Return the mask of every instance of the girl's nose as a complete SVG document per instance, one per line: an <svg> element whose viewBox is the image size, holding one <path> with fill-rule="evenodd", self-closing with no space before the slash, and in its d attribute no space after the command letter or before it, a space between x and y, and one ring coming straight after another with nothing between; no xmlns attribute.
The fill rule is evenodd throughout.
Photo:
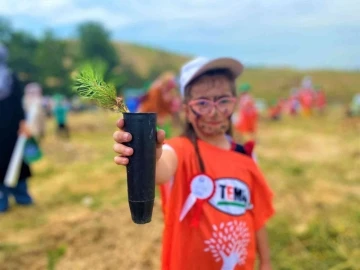
<svg viewBox="0 0 360 270"><path fill-rule="evenodd" d="M210 117L213 117L217 115L218 113L218 108L214 105L211 110L209 114Z"/></svg>

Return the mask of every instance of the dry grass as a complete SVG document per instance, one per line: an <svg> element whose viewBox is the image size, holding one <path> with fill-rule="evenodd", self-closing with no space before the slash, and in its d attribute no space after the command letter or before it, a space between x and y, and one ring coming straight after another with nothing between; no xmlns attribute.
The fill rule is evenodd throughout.
<svg viewBox="0 0 360 270"><path fill-rule="evenodd" d="M156 202L153 222L144 226L138 226L132 223L127 203L125 171L113 163L112 137L116 116L101 111L70 116L71 138L69 142L56 139L53 135L53 124L48 122L48 136L43 144L45 158L33 166L35 175L30 184L37 206L24 208L13 205L10 212L0 217L0 269L140 269L159 269L161 244L162 218L159 201ZM334 108L325 116L317 116L310 119L285 119L280 122L269 122L263 119L260 124L259 143L257 150L261 167L276 195L275 203L278 214L269 222L269 229L274 269L310 269L357 270L360 253L360 230L358 225L360 221L360 119L343 119L341 110Z"/></svg>

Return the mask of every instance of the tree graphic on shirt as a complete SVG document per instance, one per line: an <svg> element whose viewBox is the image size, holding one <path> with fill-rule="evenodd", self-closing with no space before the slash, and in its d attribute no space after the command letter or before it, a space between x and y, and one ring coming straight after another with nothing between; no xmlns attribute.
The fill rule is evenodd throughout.
<svg viewBox="0 0 360 270"><path fill-rule="evenodd" d="M222 260L223 264L221 270L231 270L235 269L236 265L241 265L245 264L247 256L247 247L249 243L250 239L250 235L249 230L245 222L231 221L226 223L224 222L219 225L220 226L213 225L213 230L211 238L205 241L206 247L204 250L206 252L211 252L216 262L218 262Z"/></svg>

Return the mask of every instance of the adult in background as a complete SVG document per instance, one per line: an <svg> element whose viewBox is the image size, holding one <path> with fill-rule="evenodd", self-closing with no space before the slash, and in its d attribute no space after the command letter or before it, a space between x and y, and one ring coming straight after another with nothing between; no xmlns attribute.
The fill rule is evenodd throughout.
<svg viewBox="0 0 360 270"><path fill-rule="evenodd" d="M31 172L29 166L23 160L21 167L17 186L13 188L9 188L4 185L4 181L6 174L19 133L24 134L28 137L31 136L30 132L25 123L25 114L22 105L23 89L15 74L11 71L7 65L8 52L4 45L0 44L0 150L0 213L3 213L7 211L9 207L8 195L13 195L17 203L21 205L30 205L34 202L28 192L27 178L31 177Z"/></svg>

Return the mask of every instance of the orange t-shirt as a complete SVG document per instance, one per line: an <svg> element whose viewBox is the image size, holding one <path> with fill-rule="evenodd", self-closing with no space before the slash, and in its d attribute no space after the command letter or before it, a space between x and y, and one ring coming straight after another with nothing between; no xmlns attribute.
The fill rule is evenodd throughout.
<svg viewBox="0 0 360 270"><path fill-rule="evenodd" d="M239 109L239 114L238 121L235 126L238 131L243 133L250 132L255 132L256 128L257 121L258 115L254 100L253 99L249 94L243 94L240 98L239 105L240 111Z"/></svg>
<svg viewBox="0 0 360 270"><path fill-rule="evenodd" d="M231 270L245 270L254 269L256 250L255 232L264 226L266 222L274 213L272 202L272 193L257 166L251 158L231 150L224 150L199 140L198 146L205 165L206 174L214 180L215 190L212 196L202 205L198 227L190 226L197 208L192 208L180 223L179 219L184 203L190 192L190 183L192 178L200 173L198 168L195 150L191 142L185 137L172 138L167 142L176 152L178 159L178 167L172 185L171 195L166 205L162 260L162 270L218 270L222 269Z"/></svg>
<svg viewBox="0 0 360 270"><path fill-rule="evenodd" d="M304 109L310 109L313 105L314 100L314 96L312 90L310 89L303 89L300 93L300 101Z"/></svg>

